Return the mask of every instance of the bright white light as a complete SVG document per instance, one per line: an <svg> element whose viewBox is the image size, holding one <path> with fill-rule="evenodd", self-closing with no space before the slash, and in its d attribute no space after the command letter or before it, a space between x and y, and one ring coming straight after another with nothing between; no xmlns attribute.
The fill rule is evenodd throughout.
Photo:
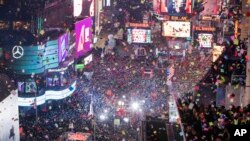
<svg viewBox="0 0 250 141"><path fill-rule="evenodd" d="M100 115L100 119L103 120L107 119L106 118L106 116L104 115Z"/></svg>
<svg viewBox="0 0 250 141"><path fill-rule="evenodd" d="M124 102L122 101L118 101L118 105L120 106L124 105Z"/></svg>
<svg viewBox="0 0 250 141"><path fill-rule="evenodd" d="M126 98L126 96L124 95L121 97Z"/></svg>
<svg viewBox="0 0 250 141"><path fill-rule="evenodd" d="M128 123L129 122L129 118L125 117L123 120Z"/></svg>
<svg viewBox="0 0 250 141"><path fill-rule="evenodd" d="M109 111L105 109L104 112L107 113Z"/></svg>
<svg viewBox="0 0 250 141"><path fill-rule="evenodd" d="M137 110L139 108L139 104L137 102L133 102L135 103L132 103L132 108L133 110Z"/></svg>

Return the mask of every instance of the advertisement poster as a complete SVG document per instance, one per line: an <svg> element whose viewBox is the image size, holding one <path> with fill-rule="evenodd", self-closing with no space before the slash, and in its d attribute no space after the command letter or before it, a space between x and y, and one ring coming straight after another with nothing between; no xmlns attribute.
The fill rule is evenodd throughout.
<svg viewBox="0 0 250 141"><path fill-rule="evenodd" d="M83 20L82 20L78 22L75 24L76 40L76 57L78 58L84 55L91 50L91 44L93 35L92 34L92 25L93 23L92 18L88 18Z"/></svg>
<svg viewBox="0 0 250 141"><path fill-rule="evenodd" d="M212 47L213 35L211 34L206 34L200 33L202 34L198 34L198 38L199 46L202 47L207 48L211 48Z"/></svg>
<svg viewBox="0 0 250 141"><path fill-rule="evenodd" d="M190 22L186 22L174 21L167 21L163 23L163 36L174 37L183 37L185 38L190 37L191 31L191 26Z"/></svg>
<svg viewBox="0 0 250 141"><path fill-rule="evenodd" d="M150 43L152 42L151 37L151 30L147 29L128 29L128 43Z"/></svg>
<svg viewBox="0 0 250 141"><path fill-rule="evenodd" d="M67 33L65 34L63 34L60 38L59 36L58 43L58 52L59 62L60 62L64 61L68 54L69 44L69 38Z"/></svg>
<svg viewBox="0 0 250 141"><path fill-rule="evenodd" d="M161 14L162 13L168 13L170 15L183 15L192 13L192 0L161 0L160 3Z"/></svg>

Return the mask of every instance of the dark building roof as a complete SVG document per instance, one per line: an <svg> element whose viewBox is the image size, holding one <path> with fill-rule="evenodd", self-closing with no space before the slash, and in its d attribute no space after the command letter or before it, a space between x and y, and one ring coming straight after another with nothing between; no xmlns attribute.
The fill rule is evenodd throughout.
<svg viewBox="0 0 250 141"><path fill-rule="evenodd" d="M0 30L0 45L3 46L7 46L18 45L21 41L22 45L30 45L34 43L35 43L35 38L29 31L21 30Z"/></svg>

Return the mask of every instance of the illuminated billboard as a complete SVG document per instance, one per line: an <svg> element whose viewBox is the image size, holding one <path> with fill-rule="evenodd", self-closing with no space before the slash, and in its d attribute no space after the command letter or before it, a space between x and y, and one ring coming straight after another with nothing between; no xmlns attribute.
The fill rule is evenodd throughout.
<svg viewBox="0 0 250 141"><path fill-rule="evenodd" d="M93 38L92 31L92 27L93 23L92 18L87 18L85 19L80 21L75 24L76 41L76 57L78 58L84 55L91 50L92 36Z"/></svg>
<svg viewBox="0 0 250 141"><path fill-rule="evenodd" d="M201 33L199 35L198 33L198 38L199 46L202 47L207 48L211 48L212 46L213 38L213 34Z"/></svg>
<svg viewBox="0 0 250 141"><path fill-rule="evenodd" d="M9 68L13 70L15 73L22 74L34 74L43 73L46 69L55 68L59 66L58 55L58 41L56 40L52 40L45 43L47 44L32 46L19 46L17 45L11 48L5 50L5 56L6 62L9 66Z"/></svg>
<svg viewBox="0 0 250 141"><path fill-rule="evenodd" d="M160 2L160 9L161 13L168 13L170 15L182 15L191 14L192 12L192 0L162 0L158 1Z"/></svg>
<svg viewBox="0 0 250 141"><path fill-rule="evenodd" d="M151 36L151 30L149 29L128 29L127 32L128 32L127 39L128 43L152 43Z"/></svg>
<svg viewBox="0 0 250 141"><path fill-rule="evenodd" d="M94 0L73 0L73 16L76 17L80 16L85 17L94 16Z"/></svg>
<svg viewBox="0 0 250 141"><path fill-rule="evenodd" d="M206 3L203 4L204 8L204 10L199 14L202 15L207 15L205 16L210 15L216 15L220 13L218 13L220 8L221 3L220 1L222 0L207 0Z"/></svg>
<svg viewBox="0 0 250 141"><path fill-rule="evenodd" d="M162 35L164 36L173 37L186 37L184 38L190 37L191 31L191 26L190 22L173 21L167 21L163 23L163 31Z"/></svg>
<svg viewBox="0 0 250 141"><path fill-rule="evenodd" d="M58 52L59 62L60 62L64 61L68 54L69 44L69 37L67 33L59 37L58 42Z"/></svg>
<svg viewBox="0 0 250 141"><path fill-rule="evenodd" d="M76 81L74 82L67 88L63 90L56 91L48 90L44 92L46 93L40 96L37 96L37 98L33 97L20 97L19 95L18 100L18 106L32 106L34 103L36 98L37 105L41 105L45 103L48 100L58 100L63 99L69 96L74 93L74 92L76 89Z"/></svg>

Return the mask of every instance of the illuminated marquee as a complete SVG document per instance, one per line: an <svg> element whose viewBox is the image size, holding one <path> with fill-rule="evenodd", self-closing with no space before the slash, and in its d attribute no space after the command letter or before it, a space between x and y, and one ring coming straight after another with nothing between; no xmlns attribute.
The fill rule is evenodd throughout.
<svg viewBox="0 0 250 141"><path fill-rule="evenodd" d="M213 32L217 29L216 28L212 27L205 27L197 26L193 26L193 30L198 31L202 31Z"/></svg>
<svg viewBox="0 0 250 141"><path fill-rule="evenodd" d="M128 23L129 27L137 27L148 28L149 26L149 24L147 23L129 23L129 25Z"/></svg>
<svg viewBox="0 0 250 141"><path fill-rule="evenodd" d="M189 20L189 18L185 16L170 16L170 19L176 21L185 21Z"/></svg>
<svg viewBox="0 0 250 141"><path fill-rule="evenodd" d="M149 43L153 42L151 40L151 30L149 29L128 29L128 39L127 37L128 43Z"/></svg>

